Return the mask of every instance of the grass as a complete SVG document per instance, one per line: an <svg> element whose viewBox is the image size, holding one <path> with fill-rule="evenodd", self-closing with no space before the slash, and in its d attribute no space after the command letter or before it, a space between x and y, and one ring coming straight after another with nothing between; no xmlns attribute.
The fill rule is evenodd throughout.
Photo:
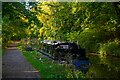
<svg viewBox="0 0 120 80"><path fill-rule="evenodd" d="M55 61L51 60L52 59L47 58L43 55L35 51L28 51L22 50L23 55L25 56L27 60L31 63L34 68L38 70L41 77L42 78L84 78L84 75L80 72L82 71L75 70L73 65L64 64L60 64ZM19 49L22 47L18 46ZM38 59L42 58L41 59L41 60Z"/></svg>
<svg viewBox="0 0 120 80"><path fill-rule="evenodd" d="M5 48L0 48L0 57L4 56L5 54Z"/></svg>
<svg viewBox="0 0 120 80"><path fill-rule="evenodd" d="M4 53L3 54L4 50L1 49L3 48L0 48L0 57L2 57Z"/></svg>
<svg viewBox="0 0 120 80"><path fill-rule="evenodd" d="M60 66L56 66L54 63L54 65L49 62L51 61L47 62L44 62L48 59L45 59L41 60L41 61L37 59L38 58L34 56L36 56L36 52L32 51L33 52L28 52L24 51L23 54L32 65L39 71L41 76L44 78L47 78L45 77L50 78L51 78L53 74L54 76L55 73L59 73L55 71L54 69L58 68ZM40 54L39 57L41 57ZM52 68L53 67L55 68ZM51 74L51 75L50 76L50 74ZM59 75L60 75L61 74L59 74Z"/></svg>

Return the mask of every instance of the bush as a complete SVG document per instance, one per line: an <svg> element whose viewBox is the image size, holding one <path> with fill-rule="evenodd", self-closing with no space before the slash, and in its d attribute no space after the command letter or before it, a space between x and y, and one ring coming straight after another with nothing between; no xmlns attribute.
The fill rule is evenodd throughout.
<svg viewBox="0 0 120 80"><path fill-rule="evenodd" d="M96 36L97 36L97 32L96 34L95 30L89 29L88 29L84 30L84 31L80 33L79 40L79 44L80 42L81 47L85 48L87 52L97 52L99 46Z"/></svg>
<svg viewBox="0 0 120 80"><path fill-rule="evenodd" d="M108 41L107 43L101 44L100 43L100 47L99 50L100 54L105 55L109 55L120 56L120 48L119 41L120 40L116 39L113 41Z"/></svg>

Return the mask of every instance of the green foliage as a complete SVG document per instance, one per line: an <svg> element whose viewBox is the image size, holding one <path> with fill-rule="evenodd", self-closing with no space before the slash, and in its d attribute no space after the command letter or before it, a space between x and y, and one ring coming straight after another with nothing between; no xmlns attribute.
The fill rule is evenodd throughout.
<svg viewBox="0 0 120 80"><path fill-rule="evenodd" d="M24 2L18 3L20 2L3 2L2 5L2 40L1 37L2 42L2 46L5 47L10 40L18 40L24 38L28 39L28 41L24 40L23 39L22 46L23 47L19 47L22 45L18 44L19 48L26 47L27 46L31 46L31 45L38 48L38 43L34 41L36 40L30 41L34 38L39 38L39 40L43 40L45 39L52 40L71 41L78 42L82 48L85 48L87 52L100 52L100 55L109 55L120 56L120 14L120 3L106 3L108 2L100 3L102 2L94 3L90 3L84 2L86 3L76 2L43 2L39 3L35 2L36 3L29 2L31 8L28 10L25 9L26 5ZM23 51L23 54L32 65L39 71L42 76L42 78L85 78L85 77L80 71L73 69L75 67L66 64L62 65L56 63L44 57L36 52L31 52ZM94 71L100 72L99 68L91 71L92 76ZM106 57L105 57L100 58L101 62L105 62ZM106 65L108 66L104 68L101 72L103 75L103 71L107 68L112 64ZM97 57L94 61L97 65L95 68L100 65L95 61L98 60L98 59ZM37 59L42 58L41 62ZM102 66L99 67L102 68ZM93 56L92 59L94 58Z"/></svg>
<svg viewBox="0 0 120 80"><path fill-rule="evenodd" d="M85 78L85 76L81 71L77 70L74 69L76 68L72 66L68 66L66 70L67 73L69 73L65 76L68 78L75 78L80 79L81 78Z"/></svg>
<svg viewBox="0 0 120 80"><path fill-rule="evenodd" d="M70 32L68 39L70 41L77 41L79 37L79 33L81 32L74 31L72 32Z"/></svg>
<svg viewBox="0 0 120 80"><path fill-rule="evenodd" d="M25 3L15 3L9 2L7 3L3 3L3 18L3 43L6 44L9 40L13 39L18 40L15 38L38 38L41 40L46 39L53 40L70 41L74 41L74 42L78 41L79 44L89 52L97 52L99 49L100 43L102 44L108 42L109 40L113 40L117 37L120 41L120 35L119 37L120 32L119 13L119 6L120 4L118 3L94 3L90 3L84 2L86 3L74 2L69 2L71 3L65 2L53 2L33 3L29 2L31 8L28 10L25 9L26 6ZM117 53L120 51L116 51Z"/></svg>
<svg viewBox="0 0 120 80"><path fill-rule="evenodd" d="M74 67L67 64L60 64L56 62L51 60L52 59L47 58L41 54L36 52L36 51L29 52L27 51L22 51L24 56L27 58L27 59L33 66L34 67L38 70L41 76L41 78L85 78L82 72L77 70L75 70L73 71L74 68L72 68ZM41 60L38 59L42 58L41 59Z"/></svg>
<svg viewBox="0 0 120 80"><path fill-rule="evenodd" d="M97 32L96 31L92 29L86 28L82 33L81 31L79 38L79 42L81 46L82 47L86 49L87 49L88 52L93 52L97 51L99 45L98 44L97 37L96 39L97 35Z"/></svg>
<svg viewBox="0 0 120 80"><path fill-rule="evenodd" d="M17 46L20 47L23 45L20 43L18 43Z"/></svg>
<svg viewBox="0 0 120 80"><path fill-rule="evenodd" d="M120 43L118 39L113 40L115 41L109 41L106 43L100 45L100 47L99 51L101 55L109 55L120 56L120 48L119 43Z"/></svg>
<svg viewBox="0 0 120 80"><path fill-rule="evenodd" d="M21 38L30 37L30 35L29 37L26 33L26 28L30 27L28 26L32 27L33 26L29 26L34 23L35 27L36 25L40 27L41 27L42 23L38 20L36 16L36 12L34 12L30 10L26 10L25 7L26 6L25 3L13 2L8 2L4 3L3 1L2 6L2 10L3 16L2 14L3 25L2 32L3 36L2 34L3 38L3 46L4 48L7 44L9 40L20 40ZM34 34L32 35L31 33L31 38L32 37L37 37L38 35L38 28L34 28L35 31L34 32L30 32ZM32 7L30 8L36 8L32 6L35 6L37 4L35 3L30 3L30 4Z"/></svg>

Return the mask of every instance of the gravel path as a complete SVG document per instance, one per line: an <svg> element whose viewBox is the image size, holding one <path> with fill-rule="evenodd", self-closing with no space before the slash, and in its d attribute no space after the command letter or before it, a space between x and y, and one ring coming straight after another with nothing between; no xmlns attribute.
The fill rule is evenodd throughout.
<svg viewBox="0 0 120 80"><path fill-rule="evenodd" d="M41 77L40 76L37 70L35 70L32 66L25 58L22 54L17 48L15 45L17 44L11 44L15 46L9 46L6 51L5 55L3 56L2 61L3 62L2 65L3 63L2 68L2 75L3 79L6 78L23 78L36 79L34 80L38 79L37 80Z"/></svg>

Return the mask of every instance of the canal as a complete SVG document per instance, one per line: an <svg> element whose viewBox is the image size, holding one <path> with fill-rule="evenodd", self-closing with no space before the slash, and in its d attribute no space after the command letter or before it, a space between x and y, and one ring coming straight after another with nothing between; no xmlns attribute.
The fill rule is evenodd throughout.
<svg viewBox="0 0 120 80"><path fill-rule="evenodd" d="M99 54L97 55L88 55L90 63L90 66L88 72L86 73L86 77L89 78L115 78L119 79L120 77L120 58L113 57L109 56L105 57L107 56L102 56Z"/></svg>

